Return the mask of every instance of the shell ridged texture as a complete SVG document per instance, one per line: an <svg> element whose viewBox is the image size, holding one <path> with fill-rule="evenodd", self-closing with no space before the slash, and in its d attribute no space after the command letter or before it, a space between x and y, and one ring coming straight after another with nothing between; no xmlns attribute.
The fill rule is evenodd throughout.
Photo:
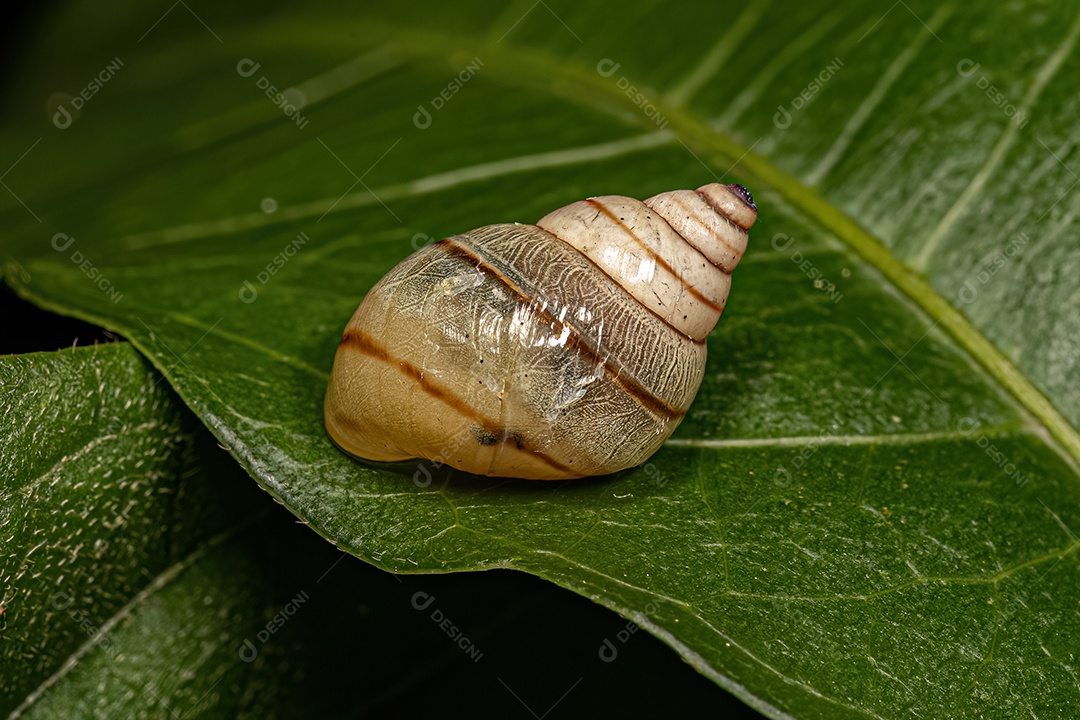
<svg viewBox="0 0 1080 720"><path fill-rule="evenodd" d="M544 217L537 225L503 224L483 227L425 247L404 260L371 289L347 325L336 356L325 402L325 422L332 440L347 453L376 462L424 458L475 474L550 479L606 474L641 463L661 446L685 415L701 383L706 357L705 339L725 305L732 271L741 256L757 210L743 187L712 184L695 191L664 193L643 202L614 195L573 203Z"/></svg>

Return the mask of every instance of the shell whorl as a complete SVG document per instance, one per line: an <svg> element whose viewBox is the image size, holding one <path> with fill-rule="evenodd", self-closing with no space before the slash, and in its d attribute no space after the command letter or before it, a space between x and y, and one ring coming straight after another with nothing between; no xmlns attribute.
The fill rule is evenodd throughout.
<svg viewBox="0 0 1080 720"><path fill-rule="evenodd" d="M543 217L536 225L505 223L480 227L427 246L402 261L370 289L346 327L336 353L325 401L325 425L332 440L348 454L376 461L396 461L418 456L471 473L539 479L558 479L610 473L640 464L664 443L685 416L704 377L707 349L704 339L718 319L727 298L731 273L743 254L756 211L751 195L740 186L712 184L700 188L663 193L643 201L611 195L574 203Z"/></svg>
<svg viewBox="0 0 1080 720"><path fill-rule="evenodd" d="M746 248L749 229L756 219L756 207L749 192L741 186L712 183L695 190L666 191L643 201L621 196L603 196L575 202L546 215L536 225L582 252L642 305L694 340L703 340L716 324L726 302L730 286L730 275Z"/></svg>

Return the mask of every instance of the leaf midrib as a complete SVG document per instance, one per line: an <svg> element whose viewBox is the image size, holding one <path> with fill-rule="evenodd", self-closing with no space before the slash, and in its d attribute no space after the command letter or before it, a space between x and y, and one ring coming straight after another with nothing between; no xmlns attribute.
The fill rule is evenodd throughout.
<svg viewBox="0 0 1080 720"><path fill-rule="evenodd" d="M650 99L675 132L712 157L741 166L740 177L750 183L767 186L854 251L942 329L1018 403L1028 416L1049 433L1048 443L1063 456L1076 474L1080 475L1080 434L1037 387L994 345L926 281L855 220L777 166L708 125L708 121L689 112L684 105L670 105L659 92L655 100ZM597 73L542 53L493 42L477 37L448 36L438 32L420 31L387 23L367 23L358 34L355 28L345 30L329 21L302 23L282 21L276 26L286 31L281 37L303 46L317 36L321 47L334 47L335 40L355 49L358 35L413 60L447 61L463 54L463 47L482 47L486 57L499 59L485 64L485 71L512 85L534 84L585 107L598 108L623 123L631 116L639 127L655 132L655 127L618 89L617 85ZM249 42L275 29L274 23L250 32ZM386 37L397 38L397 44L386 44ZM609 101L598 106L597 96ZM166 377L172 373L161 368Z"/></svg>
<svg viewBox="0 0 1080 720"><path fill-rule="evenodd" d="M691 113L659 103L660 111L671 120L671 126L697 147L706 148L711 154L733 161L739 157L748 177L761 181L817 222L834 233L932 319L937 320L954 340L1062 444L1064 456L1080 463L1080 435L1027 378L953 307L911 269L892 255L884 245L856 222L798 181L764 159L750 153L730 139L720 135ZM614 84L599 82L590 73L547 56L515 50L501 50L502 59L522 58L517 71L530 68L529 55L540 59L536 66L578 84L582 88L601 93L623 106L630 107L615 89ZM665 634L672 638L666 629L653 626L648 629L656 635ZM443 37L443 48L452 47L450 38ZM695 653L687 648L679 651L685 656ZM168 376L172 371L158 367Z"/></svg>
<svg viewBox="0 0 1080 720"><path fill-rule="evenodd" d="M1080 476L1080 433L1011 361L913 269L894 256L886 245L853 219L799 180L719 131L685 108L691 96L672 106L659 91L651 101L676 135L730 164L739 163L741 177L768 187L840 240L877 271L943 330L1016 401L1028 416L1049 433L1048 444L1067 460L1072 470ZM386 37L397 38L393 51L413 60L431 59L442 62L465 54L464 47L482 48L486 57L497 58L498 62L485 63L485 71L511 84L540 85L553 94L587 107L597 108L597 96L609 99L598 107L625 124L628 113L643 130L655 131L655 125L635 107L609 78L546 54L474 37L449 36L439 32L419 31L388 23L370 23L358 33L365 39L386 46ZM283 36L302 45L317 35L322 47L331 47L336 40L355 49L358 34L354 27L346 31L326 20L298 25L282 21ZM273 25L259 28L253 35L273 31Z"/></svg>
<svg viewBox="0 0 1080 720"><path fill-rule="evenodd" d="M685 136L693 144L745 169L740 175L770 188L853 250L938 325L1032 417L1058 442L1048 441L1067 461L1074 472L1080 476L1080 434L1039 389L994 345L924 279L890 252L889 248L852 218L777 166L708 125L708 121L689 112L684 105L672 106L659 94L652 102L678 136ZM499 56L501 62L489 64L500 74L513 79L528 74L533 82L540 83L556 75L569 84L551 83L551 90L573 101L592 106L586 99L601 94L614 102L614 108L631 110L633 116L644 129L655 130L655 126L608 79L545 54L489 44L486 53ZM460 51L461 41L438 33L420 33L395 26L386 26L399 37L409 38L407 43L395 49L416 58L435 56L444 58ZM621 112L611 114L621 121L627 117Z"/></svg>

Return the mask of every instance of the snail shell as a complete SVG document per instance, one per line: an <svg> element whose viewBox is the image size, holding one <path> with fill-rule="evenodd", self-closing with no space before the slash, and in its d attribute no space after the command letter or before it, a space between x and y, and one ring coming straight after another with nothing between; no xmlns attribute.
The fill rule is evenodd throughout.
<svg viewBox="0 0 1080 720"><path fill-rule="evenodd" d="M503 224L487 226L431 244L405 259L370 290L347 325L336 354L325 401L325 423L331 439L348 454L379 462L423 457L470 473L536 479L558 479L610 473L642 463L664 443L685 415L702 381L706 357L705 339L718 320L728 296L731 272L742 257L757 210L750 193L741 186L715 184L663 193L642 202L628 197L604 196L576 202L548 214L535 225Z"/></svg>

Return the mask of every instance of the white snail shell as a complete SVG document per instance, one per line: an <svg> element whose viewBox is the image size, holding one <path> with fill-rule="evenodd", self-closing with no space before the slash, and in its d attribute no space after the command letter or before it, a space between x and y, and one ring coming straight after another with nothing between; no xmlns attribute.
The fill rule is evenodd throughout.
<svg viewBox="0 0 1080 720"><path fill-rule="evenodd" d="M609 195L573 203L545 216L535 225L498 223L428 245L401 262L370 290L346 327L337 351L325 401L325 424L332 440L348 454L380 462L423 458L474 474L540 479L558 479L610 473L640 464L658 449L680 423L695 396L705 371L706 338L722 312L730 287L730 274L743 255L757 209L743 186L715 184L663 193L644 201Z"/></svg>

